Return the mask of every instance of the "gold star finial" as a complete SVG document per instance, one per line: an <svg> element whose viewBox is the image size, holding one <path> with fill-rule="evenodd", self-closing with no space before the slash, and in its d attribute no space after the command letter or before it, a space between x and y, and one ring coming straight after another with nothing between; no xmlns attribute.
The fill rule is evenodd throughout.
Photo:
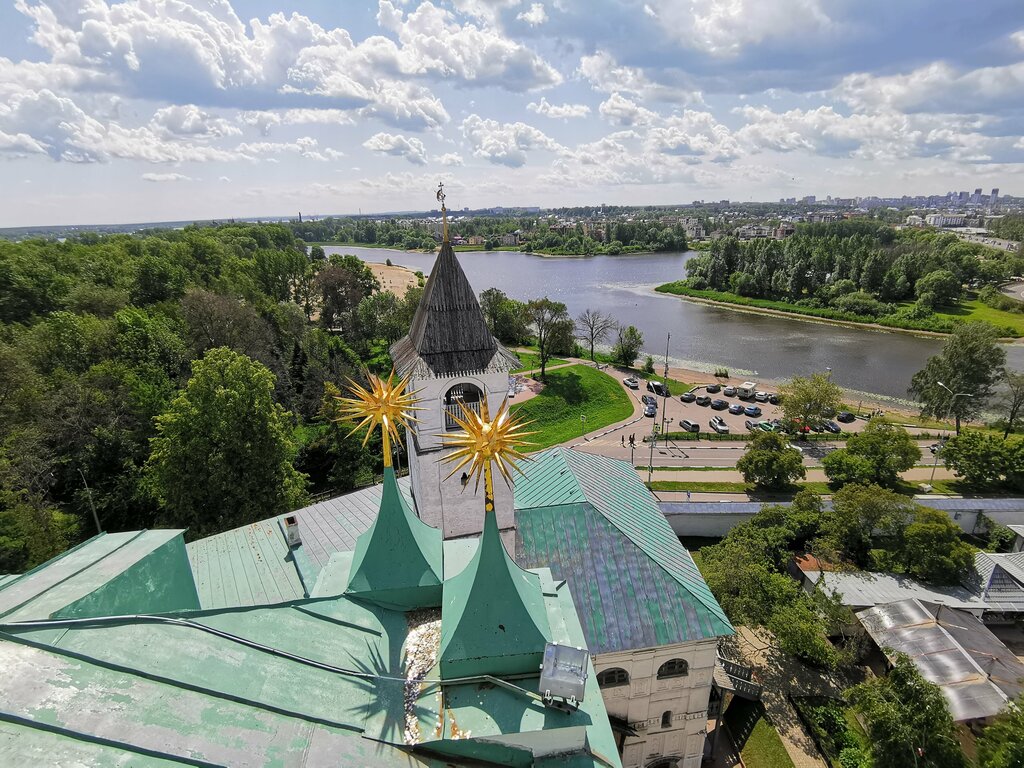
<svg viewBox="0 0 1024 768"><path fill-rule="evenodd" d="M519 423L513 419L504 401L493 421L489 419L486 400L482 400L480 415L464 408L462 417L453 414L453 418L463 431L441 435L446 447L456 448L441 461L458 462L446 478L450 477L468 464L467 476L475 479L477 489L482 475L485 481L485 511L494 512L491 472L492 461L508 484L512 482L511 471L522 473L516 462L528 459L518 450L529 443L522 438L535 433L521 431L529 422Z"/></svg>
<svg viewBox="0 0 1024 768"><path fill-rule="evenodd" d="M394 440L396 444L401 445L401 428L408 428L410 424L417 421L411 412L423 409L416 407L418 392L406 392L409 376L395 382L395 374L393 369L385 380L371 373L366 374L370 385L368 389L349 379L349 391L354 397L336 397L340 407L340 420L358 421L349 434L356 432L364 426L369 426L363 441L364 447L375 429L379 426L382 434L385 467L392 466L390 439Z"/></svg>

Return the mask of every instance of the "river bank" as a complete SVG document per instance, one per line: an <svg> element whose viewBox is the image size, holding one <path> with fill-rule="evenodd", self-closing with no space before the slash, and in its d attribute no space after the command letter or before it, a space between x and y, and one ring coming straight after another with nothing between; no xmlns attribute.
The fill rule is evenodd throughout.
<svg viewBox="0 0 1024 768"><path fill-rule="evenodd" d="M660 285L653 289L656 293L673 296L685 301L728 309L732 311L789 318L794 320L843 327L904 334L924 338L947 338L951 333L881 323L835 318L815 314L814 310L793 306L787 309L763 306L757 302L777 304L784 304L784 302L736 297L736 301L699 295L707 292L680 286L678 282ZM1018 336L1001 336L998 341L1005 344L1024 344L1024 339ZM1004 332L1012 329L991 323L999 330Z"/></svg>

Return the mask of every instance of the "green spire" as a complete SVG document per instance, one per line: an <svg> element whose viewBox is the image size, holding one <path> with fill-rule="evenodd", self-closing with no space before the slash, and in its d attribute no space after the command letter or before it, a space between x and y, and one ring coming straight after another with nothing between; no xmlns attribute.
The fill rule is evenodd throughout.
<svg viewBox="0 0 1024 768"><path fill-rule="evenodd" d="M550 631L539 579L536 575L523 570L509 557L502 543L494 512L486 512L483 532L473 558L464 570L445 582L440 655L440 676L444 679L484 674L505 675L538 672Z"/></svg>
<svg viewBox="0 0 1024 768"><path fill-rule="evenodd" d="M386 607L402 610L440 606L442 595L442 533L418 519L399 492L393 467L385 467L382 498L376 520L357 540L346 593Z"/></svg>

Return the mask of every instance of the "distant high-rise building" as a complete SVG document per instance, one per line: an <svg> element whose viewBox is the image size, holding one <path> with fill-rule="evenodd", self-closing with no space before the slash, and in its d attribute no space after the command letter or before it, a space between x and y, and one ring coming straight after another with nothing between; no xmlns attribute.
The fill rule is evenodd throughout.
<svg viewBox="0 0 1024 768"><path fill-rule="evenodd" d="M816 201L816 196L812 195L808 195L803 198L802 202L805 204L809 204L813 205Z"/></svg>
<svg viewBox="0 0 1024 768"><path fill-rule="evenodd" d="M998 200L999 194L999 188L993 188L990 197L989 202L990 206L995 206Z"/></svg>

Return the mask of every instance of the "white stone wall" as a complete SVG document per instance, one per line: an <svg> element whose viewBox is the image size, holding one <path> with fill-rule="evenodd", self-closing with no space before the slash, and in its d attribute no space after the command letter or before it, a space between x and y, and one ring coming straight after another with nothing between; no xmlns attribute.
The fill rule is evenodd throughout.
<svg viewBox="0 0 1024 768"><path fill-rule="evenodd" d="M630 675L629 685L608 687L601 690L609 714L625 719L639 735L626 738L623 748L623 768L641 768L662 757L677 757L682 768L700 768L707 728L707 712L716 657L717 639L688 643L631 651L595 655L593 662L597 672L613 668L624 668ZM689 671L687 676L657 680L657 671L662 664L676 657L688 661ZM672 712L669 727L662 727L662 719L665 712Z"/></svg>
<svg viewBox="0 0 1024 768"><path fill-rule="evenodd" d="M483 374L440 379L411 380L410 388L418 393L420 411L415 412L418 421L412 428L416 438L408 437L411 484L418 515L427 523L442 530L445 539L476 534L483 529L483 485L476 491L472 481L464 488L460 481L462 470L446 480L454 465L440 460L450 451L443 447L441 435L445 433L444 396L452 386L462 383L473 384L486 394L491 418L497 413L508 392L508 377L506 373ZM493 484L498 525L502 530L514 528L514 503L512 491L499 475Z"/></svg>

